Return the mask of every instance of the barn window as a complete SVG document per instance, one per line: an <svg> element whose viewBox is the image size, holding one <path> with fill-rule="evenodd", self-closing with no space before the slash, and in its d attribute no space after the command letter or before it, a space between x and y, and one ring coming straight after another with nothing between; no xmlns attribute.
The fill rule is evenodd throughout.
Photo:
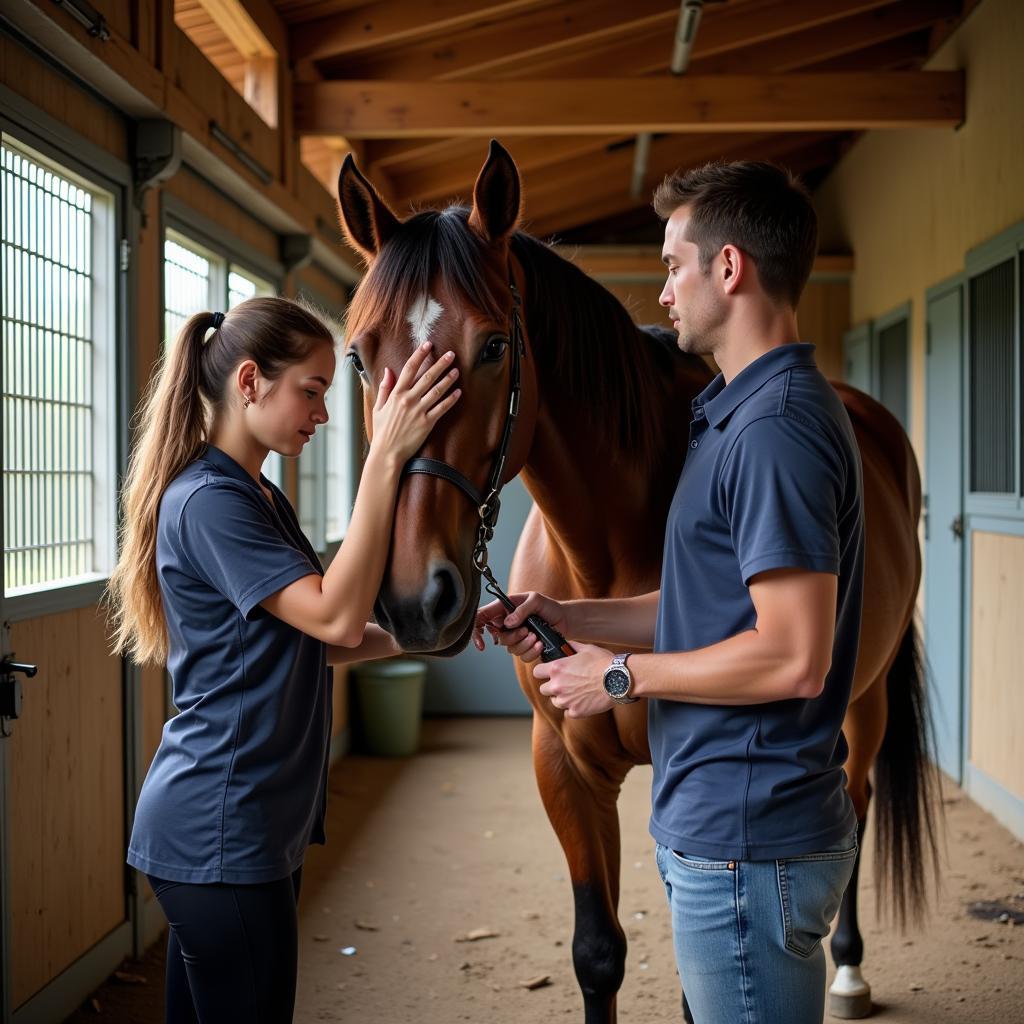
<svg viewBox="0 0 1024 1024"><path fill-rule="evenodd" d="M165 232L164 251L164 318L165 340L171 343L190 316L201 311L225 311L252 297L272 295L277 292L273 283L230 261L227 255L199 242L180 231L170 228ZM272 451L263 466L263 473L278 486L283 485L283 459Z"/></svg>
<svg viewBox="0 0 1024 1024"><path fill-rule="evenodd" d="M973 493L1014 494L1016 490L1014 424L1016 415L1015 356L1016 343L1014 277L1014 258L1009 258L969 279L969 374L970 486Z"/></svg>
<svg viewBox="0 0 1024 1024"><path fill-rule="evenodd" d="M8 596L102 579L110 572L114 554L116 405L114 383L117 289L115 204L113 195L3 134L0 145L3 202L2 207L3 438L4 592Z"/></svg>
<svg viewBox="0 0 1024 1024"><path fill-rule="evenodd" d="M356 476L356 463L353 440L355 432L353 420L354 395L359 386L351 367L341 359L342 346L339 340L336 350L338 360L333 383L326 396L328 423L317 430L313 438L305 447L298 461L299 486L298 501L300 523L318 551L323 552L331 545L341 541L347 529L353 501ZM320 316L330 309L330 304L306 290L300 297L309 301Z"/></svg>

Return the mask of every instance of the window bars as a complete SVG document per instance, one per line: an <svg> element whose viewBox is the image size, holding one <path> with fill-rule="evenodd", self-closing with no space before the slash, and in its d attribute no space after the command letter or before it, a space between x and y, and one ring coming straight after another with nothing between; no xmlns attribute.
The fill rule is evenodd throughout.
<svg viewBox="0 0 1024 1024"><path fill-rule="evenodd" d="M107 567L98 565L97 525L94 520L97 497L97 450L94 374L98 372L95 329L100 318L94 312L97 196L62 174L26 155L4 137L0 150L3 201L2 230L3 437L4 592L9 595L25 589L67 582Z"/></svg>

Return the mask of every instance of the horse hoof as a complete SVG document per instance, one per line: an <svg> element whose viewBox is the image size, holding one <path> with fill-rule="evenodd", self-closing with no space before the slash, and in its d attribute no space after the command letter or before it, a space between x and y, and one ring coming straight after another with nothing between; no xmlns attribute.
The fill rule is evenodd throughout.
<svg viewBox="0 0 1024 1024"><path fill-rule="evenodd" d="M860 1019L868 1017L872 1011L871 989L869 984L864 980L859 967L843 965L837 968L836 978L829 991L829 1012L832 1017L843 1019Z"/></svg>

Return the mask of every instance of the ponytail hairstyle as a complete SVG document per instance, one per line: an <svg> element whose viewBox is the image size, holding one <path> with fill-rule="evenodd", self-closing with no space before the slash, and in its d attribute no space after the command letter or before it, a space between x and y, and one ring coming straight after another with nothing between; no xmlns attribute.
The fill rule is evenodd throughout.
<svg viewBox="0 0 1024 1024"><path fill-rule="evenodd" d="M139 664L164 664L167 654L168 636L156 567L156 542L159 505L167 485L205 449L213 419L229 403L228 384L234 370L245 360L252 359L264 377L274 382L288 366L305 360L318 344L334 345L334 335L321 318L303 306L284 298L268 297L245 300L225 315L205 312L192 315L167 351L147 388L134 422L137 433L121 495L120 557L109 581L107 598L114 624L113 652L129 655Z"/></svg>

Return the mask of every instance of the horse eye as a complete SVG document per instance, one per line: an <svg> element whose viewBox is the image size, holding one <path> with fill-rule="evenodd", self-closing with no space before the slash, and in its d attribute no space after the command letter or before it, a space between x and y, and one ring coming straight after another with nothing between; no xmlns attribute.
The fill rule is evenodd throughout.
<svg viewBox="0 0 1024 1024"><path fill-rule="evenodd" d="M499 362L504 356L508 343L505 337L498 335L489 337L483 348L480 357L482 362Z"/></svg>
<svg viewBox="0 0 1024 1024"><path fill-rule="evenodd" d="M364 378L366 371L356 351L351 349L347 356L349 361L360 376Z"/></svg>

